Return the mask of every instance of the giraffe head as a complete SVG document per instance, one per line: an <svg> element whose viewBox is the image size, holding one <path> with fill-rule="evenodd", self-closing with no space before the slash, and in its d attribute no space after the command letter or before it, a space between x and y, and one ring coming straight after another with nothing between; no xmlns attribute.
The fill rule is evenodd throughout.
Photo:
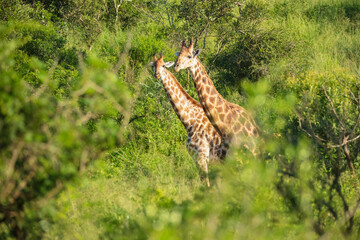
<svg viewBox="0 0 360 240"><path fill-rule="evenodd" d="M154 56L153 58L153 62L151 62L151 66L153 67L154 72L154 76L158 79L160 79L160 77L165 68L171 67L174 63L175 62L165 62L164 63L163 58L162 54L161 56L158 60L155 54Z"/></svg>
<svg viewBox="0 0 360 240"><path fill-rule="evenodd" d="M181 69L185 69L190 67L194 65L196 62L195 60L198 55L199 55L201 51L202 50L198 49L194 51L193 46L194 45L193 38L191 38L190 43L190 44L187 48L185 41L185 39L182 43L181 51L180 52L176 52L175 54L178 58L177 59L174 67L174 71L177 72L181 70Z"/></svg>

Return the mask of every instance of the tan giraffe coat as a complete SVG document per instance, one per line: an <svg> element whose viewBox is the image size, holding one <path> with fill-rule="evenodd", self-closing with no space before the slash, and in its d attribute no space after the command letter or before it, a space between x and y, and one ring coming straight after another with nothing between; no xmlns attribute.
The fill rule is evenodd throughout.
<svg viewBox="0 0 360 240"><path fill-rule="evenodd" d="M186 144L187 149L199 168L205 176L207 184L209 187L208 170L208 165L210 161L219 160L225 156L227 148L223 146L220 135L210 122L200 104L189 95L187 93L170 71L165 68L171 66L173 62L164 63L162 55L158 60L155 55L152 64L154 70L154 74L157 79L160 79L171 104L175 112L187 131L188 136Z"/></svg>
<svg viewBox="0 0 360 240"><path fill-rule="evenodd" d="M243 108L224 99L216 89L212 81L206 72L204 67L197 57L200 52L200 50L193 51L193 43L191 39L190 47L186 47L185 41L183 41L182 47L180 52L176 53L178 57L174 69L177 72L182 69L189 69L201 104L207 116L213 125L220 133L224 142L234 144L238 146L243 146L247 148L256 156L256 139L258 136L258 131L255 123L250 114Z"/></svg>

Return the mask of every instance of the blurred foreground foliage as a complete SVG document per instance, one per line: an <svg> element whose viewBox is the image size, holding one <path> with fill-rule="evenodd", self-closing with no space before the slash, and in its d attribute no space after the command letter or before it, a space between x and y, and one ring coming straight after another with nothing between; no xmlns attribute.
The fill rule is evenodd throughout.
<svg viewBox="0 0 360 240"><path fill-rule="evenodd" d="M0 0L0 239L11 239L120 239L318 239L358 239L360 234L359 150L360 146L360 78L359 73L360 3L355 0L268 0L224 1L174 0L170 1L146 0L87 1L73 0L50 1L36 0ZM224 164L211 166L210 173L212 187L208 190L200 180L195 166L185 148L186 133L173 111L160 82L153 78L149 62L153 54L162 53L167 61L174 61L182 40L193 36L197 47L202 49L200 57L220 93L227 99L251 111L261 129L263 141L259 143L263 154L257 160L241 151L236 156L229 156ZM197 99L190 75L184 71L175 75L187 92Z"/></svg>
<svg viewBox="0 0 360 240"><path fill-rule="evenodd" d="M5 237L7 232L20 239L25 237L25 229L31 228L31 222L37 219L36 211L41 207L43 203L54 197L63 188L65 183L76 178L79 172L84 171L89 162L99 158L106 151L115 147L121 139L121 125L118 121L118 117L127 118L128 95L126 86L122 84L103 62L91 55L82 63L81 72L71 73L77 76L68 84L66 93L61 90L64 79L58 78L56 72L61 71L56 60L49 70L45 64L35 57L22 58L20 63L15 59L23 55L22 50L31 48L27 41L20 43L15 40L3 39L0 43L1 74L0 87L0 98L1 134L0 143L1 149L0 182L1 236ZM17 64L21 64L21 70L26 64L28 73L32 78L22 77ZM2 35L10 28L2 25L0 31ZM25 215L25 208L32 210ZM28 221L28 217L33 217L32 221Z"/></svg>

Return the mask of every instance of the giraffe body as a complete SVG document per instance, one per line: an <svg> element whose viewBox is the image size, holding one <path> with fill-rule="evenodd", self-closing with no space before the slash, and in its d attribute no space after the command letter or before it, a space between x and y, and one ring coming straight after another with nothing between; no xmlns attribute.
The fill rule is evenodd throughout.
<svg viewBox="0 0 360 240"><path fill-rule="evenodd" d="M189 95L186 92L170 71L165 68L174 64L170 62L164 63L163 58L157 59L154 55L154 61L152 64L156 78L160 79L171 104L176 114L184 126L188 134L186 146L189 153L197 165L197 166L201 172L201 176L205 175L206 182L208 186L210 185L208 177L208 165L210 162L219 161L225 157L227 149L223 143L221 136L208 119L201 105Z"/></svg>
<svg viewBox="0 0 360 240"><path fill-rule="evenodd" d="M224 144L229 144L239 146L243 146L250 150L256 156L256 139L258 136L258 131L255 123L250 114L243 108L233 103L231 103L224 99L216 89L212 81L206 72L204 67L197 57L200 52L200 50L193 51L193 43L191 39L190 47L186 47L185 41L184 41L180 52L176 53L178 57L174 69L176 73L182 69L189 69L201 104L208 118L212 124L218 131L221 135Z"/></svg>

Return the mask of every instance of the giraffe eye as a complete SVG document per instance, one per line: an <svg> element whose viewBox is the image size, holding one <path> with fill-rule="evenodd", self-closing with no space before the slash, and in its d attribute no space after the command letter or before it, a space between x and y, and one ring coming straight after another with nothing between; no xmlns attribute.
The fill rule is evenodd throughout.
<svg viewBox="0 0 360 240"><path fill-rule="evenodd" d="M189 55L188 58L191 59L193 57Z"/></svg>

